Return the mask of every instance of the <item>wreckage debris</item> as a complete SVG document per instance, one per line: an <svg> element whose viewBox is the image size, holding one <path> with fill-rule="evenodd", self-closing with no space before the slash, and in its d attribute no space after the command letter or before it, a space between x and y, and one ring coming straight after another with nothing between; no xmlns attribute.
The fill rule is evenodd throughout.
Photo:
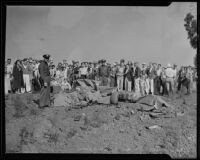
<svg viewBox="0 0 200 160"><path fill-rule="evenodd" d="M139 93L130 92L126 91L120 91L118 92L116 88L112 87L98 86L96 81L85 79L87 80L77 80L76 85L74 86L76 89L70 93L60 92L55 98L54 102L55 106L67 106L75 109L79 109L95 103L100 104L106 104L104 105L115 104L117 108L121 106L118 103L119 101L139 104L139 108L137 108L138 111L147 112L149 113L149 117L154 118L165 118L174 117L175 114L173 112L173 106L171 105L161 98L161 96L151 95L141 96L141 94ZM127 116L130 117L129 113Z"/></svg>
<svg viewBox="0 0 200 160"><path fill-rule="evenodd" d="M114 91L111 96L110 99L111 104L118 104L118 99L119 95L117 91Z"/></svg>
<svg viewBox="0 0 200 160"><path fill-rule="evenodd" d="M156 129L161 129L163 127L156 125L152 125L154 126L144 127L147 129L151 129L149 130Z"/></svg>

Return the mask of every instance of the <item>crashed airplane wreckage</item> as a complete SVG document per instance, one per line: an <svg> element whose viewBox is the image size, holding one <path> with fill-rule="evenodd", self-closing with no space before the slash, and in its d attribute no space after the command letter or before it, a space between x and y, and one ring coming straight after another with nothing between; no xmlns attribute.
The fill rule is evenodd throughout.
<svg viewBox="0 0 200 160"><path fill-rule="evenodd" d="M85 107L94 104L114 105L118 106L120 104L117 102L121 102L136 103L141 105L137 106L137 110L145 112L152 112L148 114L153 118L164 117L170 117L175 115L175 112L173 112L174 107L165 101L161 96L151 95L142 96L140 93L137 93L125 91L118 91L116 87L111 87L99 86L99 82L94 80L84 79L79 79L74 82L71 92L66 92L61 90L55 94L54 102L54 106L65 106L65 107L77 109Z"/></svg>

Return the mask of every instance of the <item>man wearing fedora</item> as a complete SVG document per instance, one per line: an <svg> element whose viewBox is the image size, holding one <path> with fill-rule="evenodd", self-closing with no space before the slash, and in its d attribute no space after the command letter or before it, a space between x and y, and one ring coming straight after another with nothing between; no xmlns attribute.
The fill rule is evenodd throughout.
<svg viewBox="0 0 200 160"><path fill-rule="evenodd" d="M120 64L117 68L116 77L117 75L117 87L119 91L123 90L123 85L124 77L125 65L124 64L125 60L123 59L121 59L120 62Z"/></svg>
<svg viewBox="0 0 200 160"><path fill-rule="evenodd" d="M127 61L129 62L127 63L124 76L125 76L125 89L126 91L130 91L131 93L132 89L132 85L133 73L133 65L131 61Z"/></svg>
<svg viewBox="0 0 200 160"><path fill-rule="evenodd" d="M117 68L116 63L113 63L113 66L111 68L110 81L110 87L116 87L116 74Z"/></svg>
<svg viewBox="0 0 200 160"><path fill-rule="evenodd" d="M50 105L50 80L51 80L49 67L48 64L50 56L51 55L43 55L44 60L40 63L39 68L38 68L41 80L41 86L42 86L40 94L39 103L39 108L49 107Z"/></svg>
<svg viewBox="0 0 200 160"><path fill-rule="evenodd" d="M23 92L31 92L31 87L30 74L32 73L32 69L31 68L28 64L28 60L26 57L23 61L22 67L23 75L24 85Z"/></svg>
<svg viewBox="0 0 200 160"><path fill-rule="evenodd" d="M141 90L141 94L143 95L147 95L149 92L149 82L147 80L147 72L146 63L142 63L141 74L140 82Z"/></svg>
<svg viewBox="0 0 200 160"><path fill-rule="evenodd" d="M174 80L175 74L173 69L172 68L171 63L170 65L168 62L167 67L165 70L166 80L166 84L168 95L171 93L173 94L174 92ZM170 89L171 87L171 91L170 93Z"/></svg>
<svg viewBox="0 0 200 160"><path fill-rule="evenodd" d="M103 86L108 86L108 83L109 73L110 75L109 70L107 65L106 67L106 61L104 58L102 61L102 65L100 66L98 70L100 70L98 72L101 83L100 85Z"/></svg>
<svg viewBox="0 0 200 160"><path fill-rule="evenodd" d="M140 93L140 82L141 70L139 66L139 62L135 62L134 64L135 68L134 75L134 83L135 87L133 88L135 88L135 92L138 93Z"/></svg>
<svg viewBox="0 0 200 160"><path fill-rule="evenodd" d="M6 94L11 93L12 89L11 84L12 79L13 65L11 63L11 59L7 59L6 65L5 68L5 92Z"/></svg>

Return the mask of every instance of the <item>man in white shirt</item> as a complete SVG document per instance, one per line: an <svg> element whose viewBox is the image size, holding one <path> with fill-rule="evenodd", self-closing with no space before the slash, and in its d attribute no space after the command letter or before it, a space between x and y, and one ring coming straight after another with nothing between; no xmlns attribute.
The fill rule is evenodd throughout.
<svg viewBox="0 0 200 160"><path fill-rule="evenodd" d="M175 73L171 66L171 64L168 64L166 70L165 68L166 81L166 85L168 94L168 96L170 92L170 88L171 86L172 95L174 92L174 81Z"/></svg>
<svg viewBox="0 0 200 160"><path fill-rule="evenodd" d="M68 79L67 72L68 74L68 64L66 62L64 72L64 78Z"/></svg>
<svg viewBox="0 0 200 160"><path fill-rule="evenodd" d="M5 68L6 66L5 75L5 94L11 93L11 89L12 91L11 86L11 82L13 69L13 65L11 63L11 59L7 59L7 62Z"/></svg>
<svg viewBox="0 0 200 160"><path fill-rule="evenodd" d="M117 87L119 91L123 90L123 84L124 76L124 72L125 68L124 63L125 62L124 59L121 59L120 61L120 65L117 69L116 75L117 77Z"/></svg>
<svg viewBox="0 0 200 160"><path fill-rule="evenodd" d="M81 68L79 70L80 75L81 79L86 79L88 74L88 67L85 66L85 63L82 62L81 64Z"/></svg>

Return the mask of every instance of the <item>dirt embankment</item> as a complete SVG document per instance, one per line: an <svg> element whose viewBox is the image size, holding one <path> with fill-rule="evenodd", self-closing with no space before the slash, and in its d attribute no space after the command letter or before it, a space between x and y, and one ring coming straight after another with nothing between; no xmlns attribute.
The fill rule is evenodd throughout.
<svg viewBox="0 0 200 160"><path fill-rule="evenodd" d="M6 115L6 152L29 153L132 153L130 154L139 153L143 154L156 153L164 153L168 154L173 158L196 158L196 106L196 93L192 93L191 95L176 95L170 98L163 98L168 102L174 106L173 113L168 116L156 116L150 111L145 111L140 109L147 107L143 104L121 102L117 105L99 105L95 104L81 108L78 107L56 106L40 110L36 104L31 101L38 98L38 94L10 95L6 98L6 107L5 111Z"/></svg>

